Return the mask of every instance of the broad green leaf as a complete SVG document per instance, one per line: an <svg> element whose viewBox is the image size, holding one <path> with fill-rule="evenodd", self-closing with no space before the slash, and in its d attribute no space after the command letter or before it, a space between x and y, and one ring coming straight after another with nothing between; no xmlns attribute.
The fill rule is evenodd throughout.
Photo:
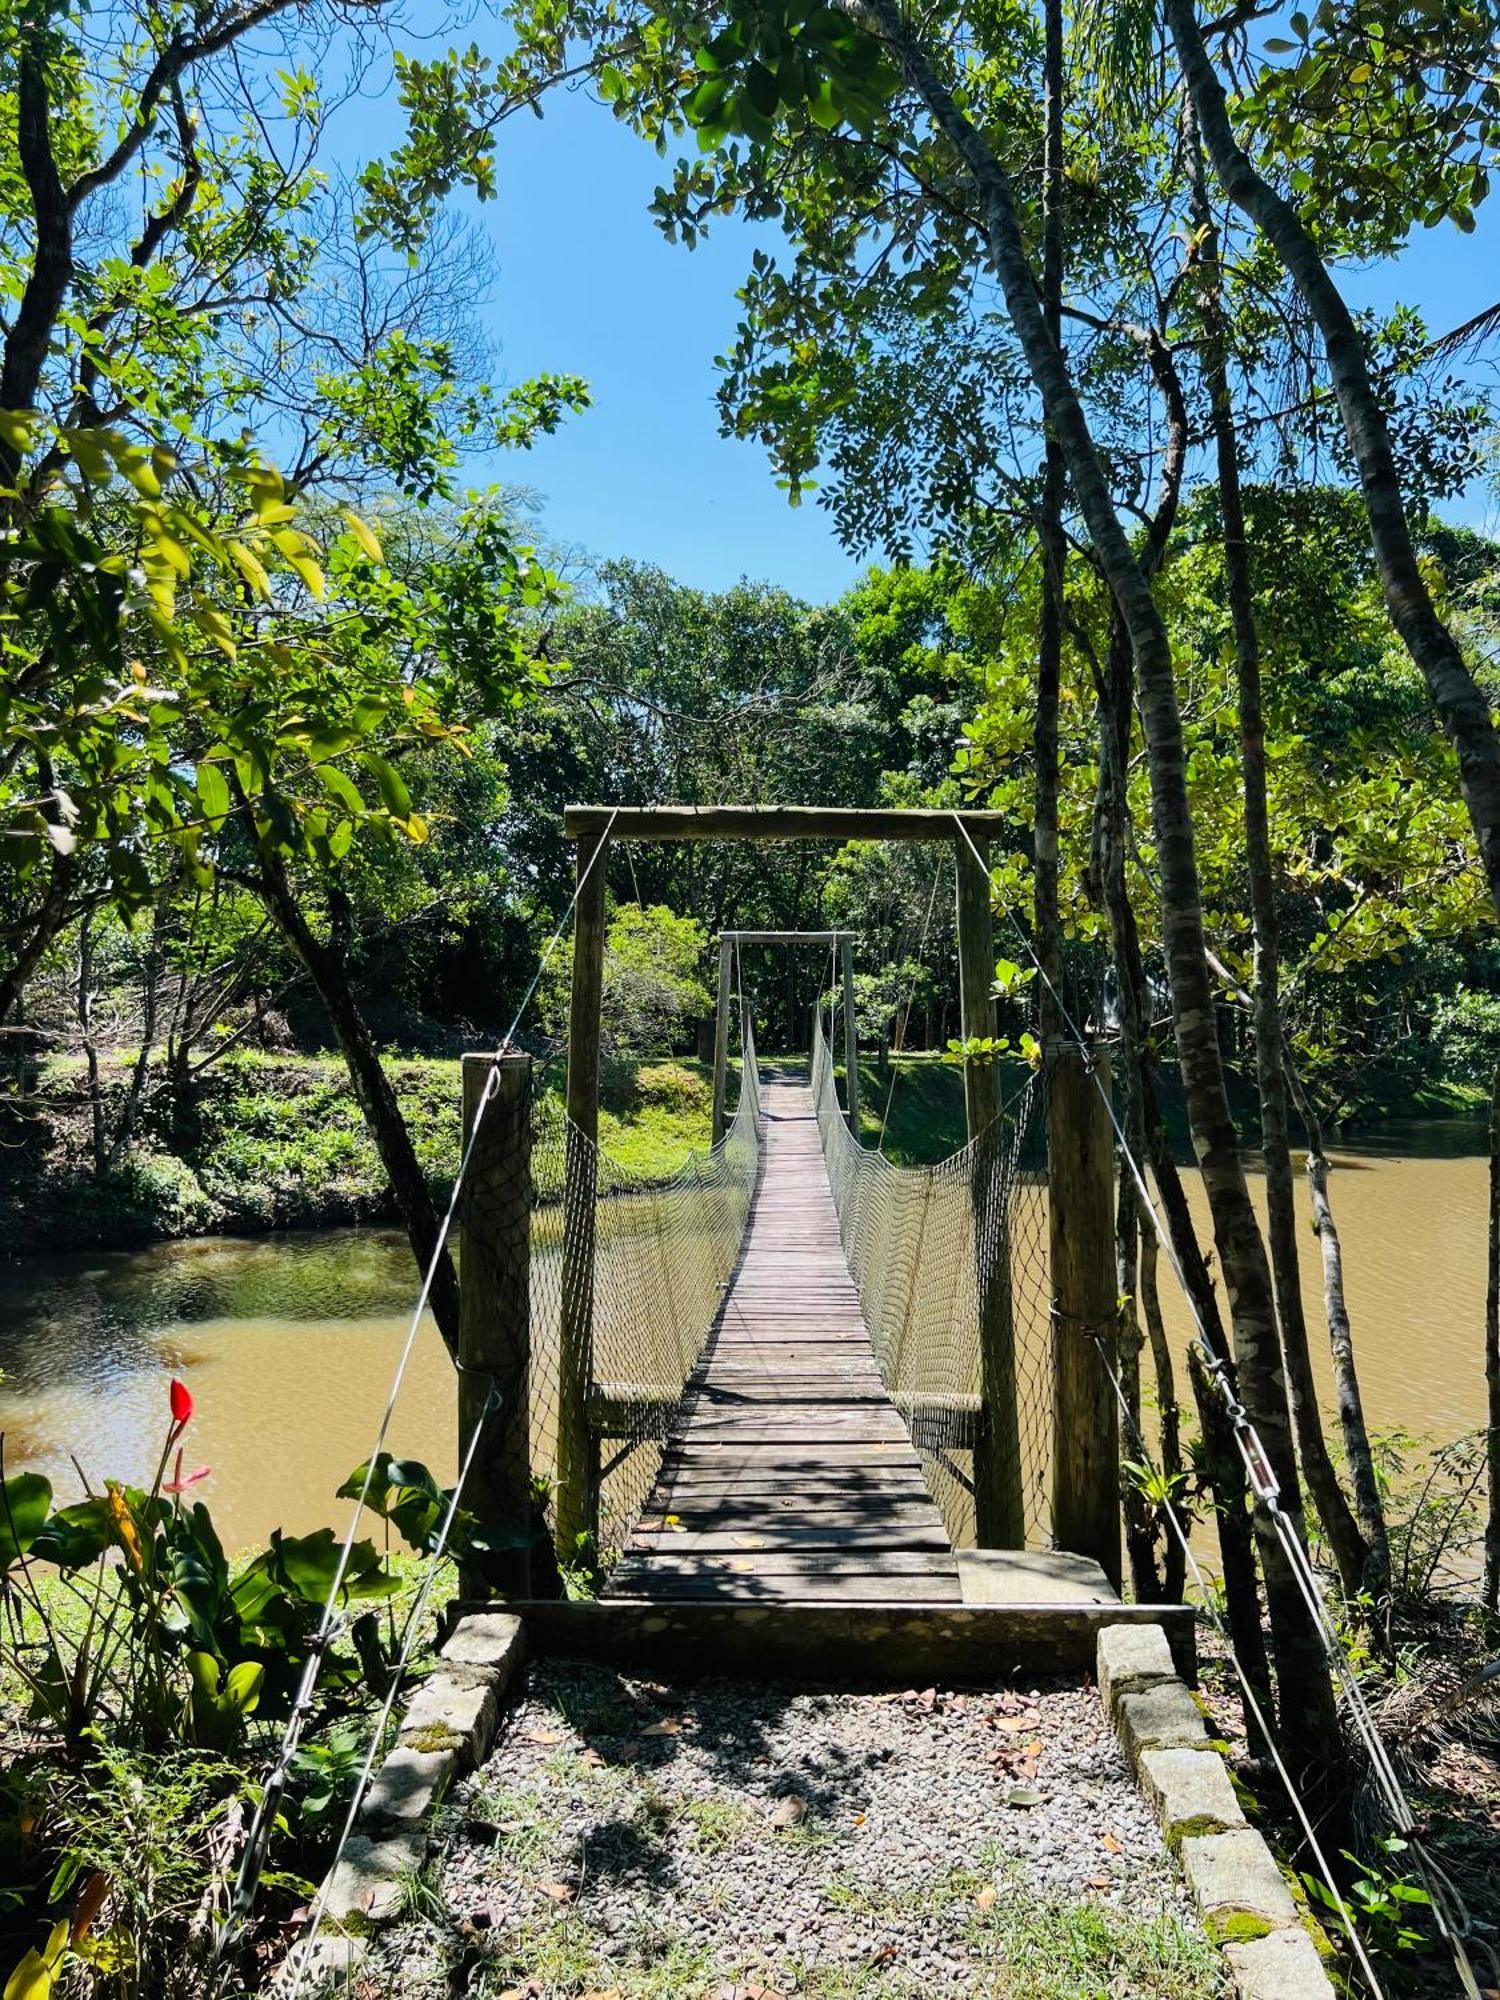
<svg viewBox="0 0 1500 2000"><path fill-rule="evenodd" d="M39 1474L23 1472L5 1479L0 1490L0 1574L9 1569L15 1561L28 1552L42 1529L51 1507L52 1490L49 1482Z"/></svg>
<svg viewBox="0 0 1500 2000"><path fill-rule="evenodd" d="M318 776L326 791L354 814L362 815L366 809L364 800L357 787L345 771L335 764L323 764L318 767Z"/></svg>
<svg viewBox="0 0 1500 2000"><path fill-rule="evenodd" d="M269 601L272 594L269 576L258 558L243 541L232 537L227 544L228 551L254 594L263 601Z"/></svg>
<svg viewBox="0 0 1500 2000"><path fill-rule="evenodd" d="M345 509L344 519L364 554L373 562L383 564L384 556L381 543L367 523L351 509Z"/></svg>
<svg viewBox="0 0 1500 2000"><path fill-rule="evenodd" d="M231 802L230 788L219 766L213 763L203 763L198 766L196 777L196 791L205 818L217 828L230 812Z"/></svg>
<svg viewBox="0 0 1500 2000"><path fill-rule="evenodd" d="M404 819L411 815L412 805L410 794L401 776L389 761L373 752L364 752L361 760L374 778L385 807L395 818Z"/></svg>

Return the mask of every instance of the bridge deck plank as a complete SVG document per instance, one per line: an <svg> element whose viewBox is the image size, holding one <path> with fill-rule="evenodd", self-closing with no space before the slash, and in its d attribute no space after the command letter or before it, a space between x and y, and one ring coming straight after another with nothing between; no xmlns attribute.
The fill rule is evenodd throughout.
<svg viewBox="0 0 1500 2000"><path fill-rule="evenodd" d="M904 1423L880 1381L858 1295L844 1256L809 1087L775 1077L763 1085L765 1162L741 1257L711 1347L679 1410L655 1489L607 1589L610 1597L878 1602L893 1595L921 1605L961 1602L957 1564Z"/></svg>

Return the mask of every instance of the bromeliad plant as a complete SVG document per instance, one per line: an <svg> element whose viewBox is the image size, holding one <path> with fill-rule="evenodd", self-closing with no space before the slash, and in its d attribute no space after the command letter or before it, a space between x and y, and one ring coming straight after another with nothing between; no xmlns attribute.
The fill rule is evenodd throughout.
<svg viewBox="0 0 1500 2000"><path fill-rule="evenodd" d="M163 1954L223 1888L252 1791L242 1750L248 1733L285 1715L337 1576L341 1545L329 1527L298 1537L274 1530L263 1549L231 1563L196 1488L210 1468L187 1464L184 1440L195 1410L189 1389L174 1378L156 1473L148 1489L113 1480L58 1508L49 1481L32 1471L5 1477L0 1439L0 1710L12 1710L14 1751L0 1772L0 1924L36 1938L3 1991L45 1996L65 1966L88 1969L114 1993L145 1996L177 1990ZM395 1600L405 1583L369 1538L353 1543L337 1593L341 1641L328 1649L320 1679L331 1755L305 1755L306 1811L297 1800L282 1828L309 1858L347 1758L336 1753L340 1714L384 1694L396 1649ZM391 1524L418 1554L435 1553L440 1535L454 1556L476 1561L488 1548L471 1514L458 1510L424 1465L382 1455L339 1489ZM128 1817L162 1831L170 1817L174 1830L153 1880L173 1883L169 1907L156 1910L106 1836ZM154 1810L168 1792L179 1801L170 1814ZM177 1865L183 1843L191 1851L186 1876Z"/></svg>
<svg viewBox="0 0 1500 2000"><path fill-rule="evenodd" d="M260 1708L273 1715L288 1697L335 1577L339 1546L329 1528L296 1538L274 1531L265 1549L232 1567L205 1505L185 1498L209 1468L185 1469L182 1440L194 1410L186 1385L173 1379L169 1391L170 1419L149 1490L110 1480L75 1503L53 1510L50 1483L25 1471L3 1481L0 1538L5 1664L29 1694L31 1723L55 1732L72 1756L84 1755L98 1734L120 1745L155 1748L176 1740L221 1750L239 1738L245 1718ZM372 1542L355 1543L341 1589L341 1604L374 1606L400 1589ZM355 1641L363 1654L372 1635L365 1627ZM344 1673L357 1675L361 1662L349 1660Z"/></svg>

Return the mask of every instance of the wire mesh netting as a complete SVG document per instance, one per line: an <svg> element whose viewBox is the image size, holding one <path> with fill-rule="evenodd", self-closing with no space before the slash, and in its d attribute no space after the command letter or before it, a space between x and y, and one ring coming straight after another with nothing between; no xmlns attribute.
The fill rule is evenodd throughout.
<svg viewBox="0 0 1500 2000"><path fill-rule="evenodd" d="M568 1520L569 1486L584 1483L597 1495L597 1552L606 1565L618 1555L656 1479L671 1422L706 1343L740 1248L760 1166L762 1130L755 1045L747 1022L742 1043L738 1105L723 1135L711 1148L693 1152L668 1179L655 1179L628 1168L572 1125L557 1098L539 1097L533 1109L532 1145L530 1443L532 1472L548 1487L548 1517L554 1529Z"/></svg>
<svg viewBox="0 0 1500 2000"><path fill-rule="evenodd" d="M819 1018L814 1036L813 1083L818 1121L846 1256L857 1287L882 1380L908 1427L951 1540L959 1547L975 1542L976 1458L989 1452L985 1476L1017 1497L1029 1545L1049 1542L1052 1384L1047 1192L1037 1155L1044 1097L1039 1079L1030 1081L987 1130L960 1151L933 1165L901 1167L857 1142L840 1108L828 1042ZM984 1345L1004 1362L986 1408Z"/></svg>

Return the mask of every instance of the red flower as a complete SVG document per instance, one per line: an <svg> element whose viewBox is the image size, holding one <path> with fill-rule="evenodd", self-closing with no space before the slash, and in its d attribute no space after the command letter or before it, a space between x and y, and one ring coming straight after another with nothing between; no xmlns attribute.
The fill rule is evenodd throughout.
<svg viewBox="0 0 1500 2000"><path fill-rule="evenodd" d="M177 1378L171 1378L169 1394L171 1413L174 1425L180 1428L185 1426L192 1417L194 1409L194 1401L185 1384Z"/></svg>
<svg viewBox="0 0 1500 2000"><path fill-rule="evenodd" d="M209 1476L212 1468L205 1466L201 1466L185 1473L183 1467L183 1452L180 1447L176 1454L173 1476L170 1480L163 1483L161 1490L164 1494L171 1495L179 1494L187 1488Z"/></svg>

